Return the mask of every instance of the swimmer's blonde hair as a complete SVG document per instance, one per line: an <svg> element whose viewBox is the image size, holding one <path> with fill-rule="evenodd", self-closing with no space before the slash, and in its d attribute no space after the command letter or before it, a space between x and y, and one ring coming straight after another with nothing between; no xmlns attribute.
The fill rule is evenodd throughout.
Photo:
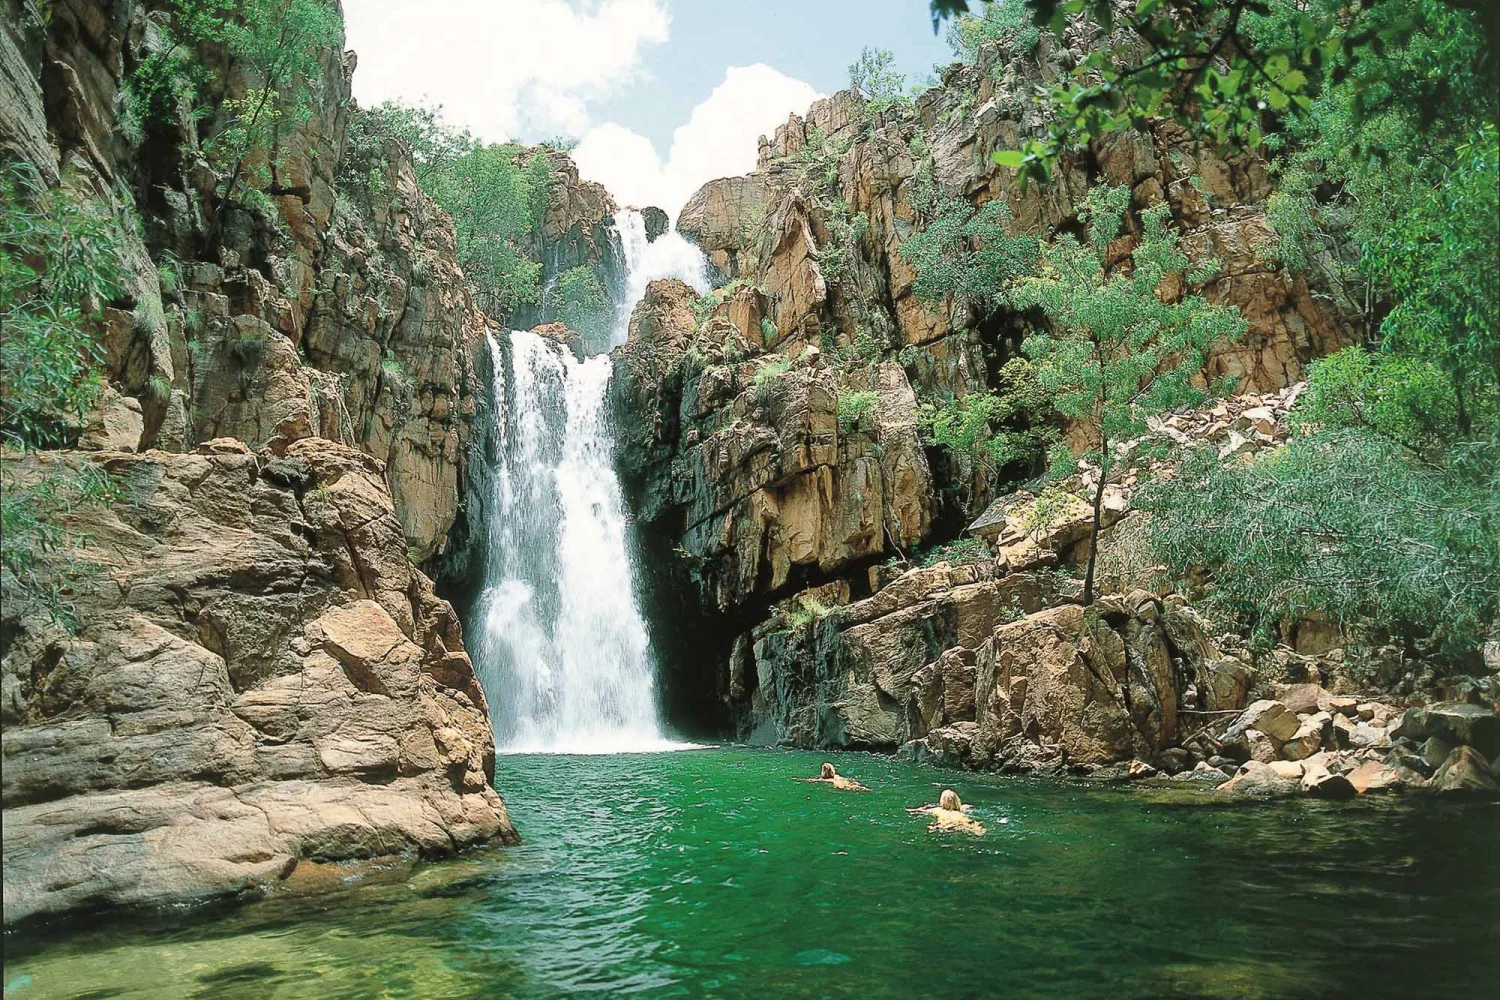
<svg viewBox="0 0 1500 1000"><path fill-rule="evenodd" d="M820 779L831 779L837 776L834 766L831 762L825 762L821 765L820 772Z"/></svg>
<svg viewBox="0 0 1500 1000"><path fill-rule="evenodd" d="M943 809L953 811L962 811L962 804L960 799L956 792L951 789L946 789L942 791L939 800L939 806Z"/></svg>

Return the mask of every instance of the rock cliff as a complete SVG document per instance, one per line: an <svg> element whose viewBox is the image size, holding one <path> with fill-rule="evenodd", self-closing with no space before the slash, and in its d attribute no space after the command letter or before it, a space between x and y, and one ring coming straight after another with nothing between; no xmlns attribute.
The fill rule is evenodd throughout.
<svg viewBox="0 0 1500 1000"><path fill-rule="evenodd" d="M7 487L43 474L53 463L91 464L107 472L123 498L110 506L81 507L62 522L84 544L56 555L40 571L69 582L75 630L44 614L8 623L3 665L5 910L7 923L84 907L189 902L271 888L292 875L300 862L418 853L437 856L480 841L516 839L504 806L490 785L494 756L486 703L464 649L454 611L410 563L381 462L341 444L305 437L279 455L221 438L186 454L70 453L4 461Z"/></svg>
<svg viewBox="0 0 1500 1000"><path fill-rule="evenodd" d="M183 114L133 121L132 75L162 47L170 6L137 0L61 0L42 19L33 4L4 0L0 26L0 150L114 217L123 288L102 310L103 395L67 451L3 456L6 486L43 479L49 467L103 470L116 499L60 515L65 537L84 541L65 561L40 552L33 577L71 610L56 618L7 600L2 631L6 922L97 906L190 901L264 889L287 880L301 863L402 853L439 854L516 834L494 789L492 731L455 614L421 570L448 571L466 530L463 499L486 327L457 260L454 224L419 186L410 151L393 139L351 143L353 55L336 43L317 53L308 114L280 119L275 149L242 198L224 199L225 178L204 149L226 108L257 85L247 69L207 42L191 57L205 68L204 119ZM533 234L535 259L611 268L613 200L553 150L545 223Z"/></svg>
<svg viewBox="0 0 1500 1000"><path fill-rule="evenodd" d="M1249 324L1246 338L1213 351L1204 377L1233 376L1241 393L1270 393L1300 380L1306 363L1349 339L1335 300L1278 267L1266 214L1272 187L1264 163L1253 154L1218 155L1165 122L1151 132L1102 140L1067 158L1050 183L1021 186L989 157L1045 126L1028 94L1057 75L1070 53L1046 37L1035 54L1011 60L991 47L972 65L956 65L913 103L873 104L851 89L817 102L763 139L753 174L708 182L683 208L677 228L700 244L719 273L722 287L702 299L676 284L654 284L632 318L629 341L617 354L616 396L632 417L624 428L623 458L662 590L695 593L693 670L710 670L722 709L742 735L806 746L894 747L955 723L981 725L989 762L1012 737L1050 746L1065 737L1077 744L1070 759L1098 762L1171 746L1177 727L1174 691L1214 672L1217 654L1183 655L1163 624L1170 616L1135 600L1100 619L1093 639L1055 582L1028 572L1076 557L1079 536L1060 526L1044 559L977 559L942 570L920 568L913 551L953 541L990 499L988 484L925 443L918 424L921 405L1001 388L1001 365L1016 356L1031 319L1005 308L917 295L915 270L897 248L949 206L1005 202L1010 232L1037 236L1082 230L1077 207L1094 185L1128 186L1133 213L1164 202L1190 259L1215 271L1199 290L1210 302L1236 306ZM1024 641L1081 650L1055 678L994 663ZM1125 262L1141 230L1134 214L1112 257Z"/></svg>

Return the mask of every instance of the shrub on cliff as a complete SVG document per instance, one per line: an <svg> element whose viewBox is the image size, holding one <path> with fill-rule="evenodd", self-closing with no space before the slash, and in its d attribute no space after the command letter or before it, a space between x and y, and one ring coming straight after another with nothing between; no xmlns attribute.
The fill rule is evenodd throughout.
<svg viewBox="0 0 1500 1000"><path fill-rule="evenodd" d="M419 186L450 215L455 227L459 261L482 309L501 321L519 305L538 301L542 265L530 256L535 235L545 218L551 175L550 163L542 152L527 153L524 147L510 143L486 143L443 122L439 110L386 103L350 116L346 178L353 183L367 183L358 175L380 143L394 140L411 151Z"/></svg>
<svg viewBox="0 0 1500 1000"><path fill-rule="evenodd" d="M198 104L208 97L212 76L199 55L204 45L215 49L244 77L244 91L224 97L217 108L195 107L188 118L211 122L202 143L204 153L220 175L219 196L222 204L263 199L282 135L311 120L322 84L321 53L338 45L342 37L342 18L336 5L325 0L171 0L169 21L155 24L159 40L133 68L122 89L121 127L138 138L147 121L173 121L184 104Z"/></svg>
<svg viewBox="0 0 1500 1000"><path fill-rule="evenodd" d="M1089 229L1087 245L1066 233L1045 246L1038 275L1021 280L1011 298L1019 308L1037 307L1046 318L1046 328L1025 339L1023 350L1036 366L1038 380L1063 415L1075 421L1094 438L1093 455L1100 471L1094 490L1090 548L1084 580L1083 604L1092 602L1102 497L1114 463L1113 446L1144 432L1147 416L1200 402L1206 393L1197 386L1210 346L1239 337L1246 326L1237 309L1212 305L1194 293L1164 302L1160 291L1168 279L1181 274L1201 281L1206 275L1188 275L1188 261L1169 222L1171 209L1163 203L1142 213L1143 230L1130 273L1106 268L1110 245L1120 233L1130 194L1126 188L1095 188L1079 212Z"/></svg>
<svg viewBox="0 0 1500 1000"><path fill-rule="evenodd" d="M563 272L558 278L554 296L556 318L570 329L582 335L586 343L599 348L607 346L614 315L613 303L607 291L591 267L580 265Z"/></svg>
<svg viewBox="0 0 1500 1000"><path fill-rule="evenodd" d="M102 306L119 293L120 270L114 222L97 206L64 187L48 191L30 165L6 165L0 172L0 445L13 459L18 453L70 444L81 421L98 398L102 357L97 335ZM65 555L73 542L57 522L57 516L71 507L109 499L108 477L90 466L75 470L61 464L31 469L24 475L8 462L0 472L0 582L7 621L41 610L66 619L68 573L35 574L35 560L42 551Z"/></svg>
<svg viewBox="0 0 1500 1000"><path fill-rule="evenodd" d="M1209 606L1242 628L1274 640L1280 625L1317 613L1368 639L1399 641L1416 653L1434 654L1458 663L1473 655L1500 620L1500 449L1494 441L1459 444L1435 462L1415 460L1402 446L1369 431L1343 428L1307 436L1248 464L1221 465L1211 450L1193 454L1173 478L1156 482L1136 498L1136 507L1151 513L1151 550L1175 573L1183 577L1210 568L1205 596Z"/></svg>

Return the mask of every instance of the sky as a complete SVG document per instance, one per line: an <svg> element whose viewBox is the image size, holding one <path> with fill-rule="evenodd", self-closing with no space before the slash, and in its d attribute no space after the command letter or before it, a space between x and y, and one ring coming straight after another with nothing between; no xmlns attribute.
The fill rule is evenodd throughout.
<svg viewBox="0 0 1500 1000"><path fill-rule="evenodd" d="M847 69L865 45L891 50L898 68L915 81L952 58L946 43L932 32L926 0L425 0L344 0L348 46L359 55L353 94L366 107L387 99L441 106L447 122L490 140L532 142L564 136L580 140L573 155L583 177L603 183L622 205L658 205L673 215L704 181L747 172L755 167L758 135L769 134L792 113L802 114L813 100L847 86Z"/></svg>

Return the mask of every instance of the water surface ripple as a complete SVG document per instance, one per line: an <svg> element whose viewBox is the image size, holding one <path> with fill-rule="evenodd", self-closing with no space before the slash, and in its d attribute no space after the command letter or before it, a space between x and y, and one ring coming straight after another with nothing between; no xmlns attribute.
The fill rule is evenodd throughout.
<svg viewBox="0 0 1500 1000"><path fill-rule="evenodd" d="M497 777L527 843L382 877L360 874L334 896L272 899L214 917L200 912L172 920L115 922L61 938L8 940L5 997L425 998L678 997L771 998L1046 997L1296 998L1490 996L1500 947L1500 806L1363 800L1348 805L1308 801L1230 807L1155 791L955 774L853 753L832 758L875 789L860 795L791 780L814 771L821 755L726 748L668 754L504 756ZM931 834L901 807L933 800L945 784L957 788L991 832L981 840Z"/></svg>

